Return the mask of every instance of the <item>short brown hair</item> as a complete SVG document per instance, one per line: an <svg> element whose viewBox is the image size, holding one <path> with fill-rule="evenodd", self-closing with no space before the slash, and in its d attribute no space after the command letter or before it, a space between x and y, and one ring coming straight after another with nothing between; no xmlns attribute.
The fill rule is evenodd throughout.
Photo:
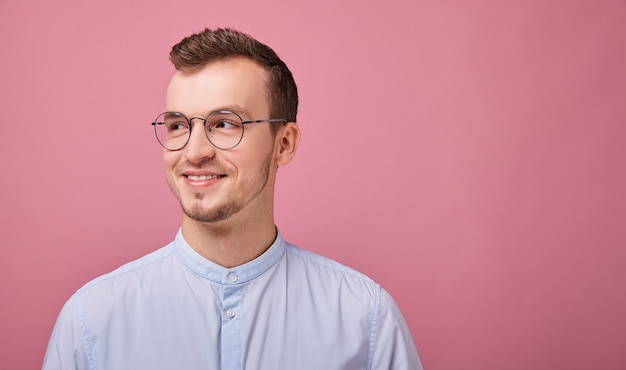
<svg viewBox="0 0 626 370"><path fill-rule="evenodd" d="M228 28L220 28L213 30L206 28L205 30L187 37L172 47L169 58L178 71L185 71L198 69L214 61L223 60L236 57L243 57L248 58L262 66L268 73L268 91L270 99L270 118L282 118L292 122L296 122L298 99L297 87L291 72L286 65L271 48L242 32Z"/></svg>

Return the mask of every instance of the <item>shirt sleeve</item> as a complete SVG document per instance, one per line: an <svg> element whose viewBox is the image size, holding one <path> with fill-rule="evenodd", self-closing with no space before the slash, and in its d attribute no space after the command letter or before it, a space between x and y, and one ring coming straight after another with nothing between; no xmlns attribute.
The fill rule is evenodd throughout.
<svg viewBox="0 0 626 370"><path fill-rule="evenodd" d="M56 321L46 352L42 368L44 370L53 370L90 369L83 332L79 316L79 296L76 292L66 303L63 307Z"/></svg>
<svg viewBox="0 0 626 370"><path fill-rule="evenodd" d="M423 370L414 342L405 320L399 308L389 293L382 289L380 290L380 300L377 318L375 325L374 344L372 360L370 369L375 370Z"/></svg>

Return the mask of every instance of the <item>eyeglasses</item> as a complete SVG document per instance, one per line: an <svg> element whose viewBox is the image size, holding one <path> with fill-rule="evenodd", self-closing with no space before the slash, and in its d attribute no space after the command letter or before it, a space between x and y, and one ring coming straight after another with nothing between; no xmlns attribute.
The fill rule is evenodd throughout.
<svg viewBox="0 0 626 370"><path fill-rule="evenodd" d="M219 110L211 113L205 118L196 117L188 118L181 113L175 112L165 112L158 115L154 122L152 122L158 142L166 149L172 151L176 151L182 149L188 142L190 138L193 125L191 122L196 119L203 121L204 129L206 135L210 143L218 149L227 150L236 147L241 141L243 137L245 124L268 122L270 123L289 122L284 119L277 119L255 120L244 121L237 113L225 110Z"/></svg>

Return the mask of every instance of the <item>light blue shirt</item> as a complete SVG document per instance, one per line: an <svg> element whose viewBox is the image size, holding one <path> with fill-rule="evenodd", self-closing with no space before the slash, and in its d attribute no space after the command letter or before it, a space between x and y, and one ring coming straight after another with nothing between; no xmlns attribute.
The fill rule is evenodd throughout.
<svg viewBox="0 0 626 370"><path fill-rule="evenodd" d="M400 311L389 294L369 278L336 262L289 244L279 234L271 247L257 259L235 268L224 268L205 259L188 245L179 231L173 243L90 282L76 292L63 307L53 331L44 360L43 369L125 369L197 369L246 370L422 369L410 332Z"/></svg>

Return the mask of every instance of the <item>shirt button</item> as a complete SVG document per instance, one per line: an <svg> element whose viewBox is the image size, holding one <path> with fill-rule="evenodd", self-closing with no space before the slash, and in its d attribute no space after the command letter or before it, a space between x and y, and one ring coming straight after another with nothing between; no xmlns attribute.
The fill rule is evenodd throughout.
<svg viewBox="0 0 626 370"><path fill-rule="evenodd" d="M230 282L233 283L237 282L238 278L239 277L235 274L230 274L228 278L229 278Z"/></svg>
<svg viewBox="0 0 626 370"><path fill-rule="evenodd" d="M234 311L229 309L226 313L229 318L233 318L235 316L235 312Z"/></svg>

